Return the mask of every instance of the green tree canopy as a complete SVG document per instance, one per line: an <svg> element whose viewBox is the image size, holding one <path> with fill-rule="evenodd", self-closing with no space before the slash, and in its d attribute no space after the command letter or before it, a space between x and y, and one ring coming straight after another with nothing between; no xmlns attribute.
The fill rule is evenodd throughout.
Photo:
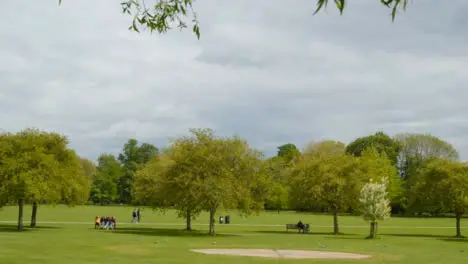
<svg viewBox="0 0 468 264"><path fill-rule="evenodd" d="M355 205L360 190L359 179L354 175L353 170L355 165L355 161L353 157L342 152L338 152L334 151L330 152L330 148L316 148L325 150L324 154L314 150L313 155L306 155L297 163L292 172L290 188L290 200L294 207L307 209L314 207L326 208L333 213L334 233L338 235L339 231L338 214L346 211ZM317 144L321 146L335 146L335 144Z"/></svg>
<svg viewBox="0 0 468 264"><path fill-rule="evenodd" d="M461 237L461 217L468 212L468 166L463 163L444 158L434 158L426 165L422 172L418 182L413 187L414 191L416 195L412 196L415 202L429 210L437 210L444 212L454 213L456 220L456 236Z"/></svg>
<svg viewBox="0 0 468 264"><path fill-rule="evenodd" d="M277 156L283 159L286 163L290 163L296 159L301 154L299 150L295 145L291 143L286 143L288 144L284 144L278 147L278 151Z"/></svg>
<svg viewBox="0 0 468 264"><path fill-rule="evenodd" d="M119 189L120 201L126 203L132 203L133 183L134 175L137 170L142 167L154 157L158 154L158 149L154 146L148 143L144 143L139 146L137 139L129 139L127 143L125 143L123 148L122 153L119 154L118 159L122 165L124 172L122 176L119 180Z"/></svg>
<svg viewBox="0 0 468 264"><path fill-rule="evenodd" d="M25 202L30 202L34 204L31 222L31 227L35 226L38 203L45 201L49 203L63 202L71 205L86 201L89 195L90 179L84 175L80 160L74 151L68 148L68 141L66 137L53 132L46 132L35 129L26 129L17 133L5 133L1 134L0 153L0 176L5 193L1 200L12 202L16 201L19 206L18 229L23 230L23 207Z"/></svg>
<svg viewBox="0 0 468 264"><path fill-rule="evenodd" d="M245 140L237 137L216 137L213 131L208 129L191 129L191 136L181 137L173 141L171 147L161 156L170 161L156 161L137 174L138 192L145 192L145 188L141 188L143 183L153 186L154 190L162 191L163 195L159 194L151 195L149 191L144 194L137 194L138 197L153 199L157 202L172 203L182 216L187 218L202 210L208 211L210 216L209 223L209 233L215 235L215 215L218 209L222 208L229 209L240 209L244 214L263 206L266 182L261 153L250 147Z"/></svg>
<svg viewBox="0 0 468 264"><path fill-rule="evenodd" d="M98 159L98 164L96 172L93 178L93 182L91 190L91 200L96 203L103 205L106 203L110 203L114 202L119 198L118 185L120 178L125 174L119 162L114 155L110 154L101 154Z"/></svg>
<svg viewBox="0 0 468 264"><path fill-rule="evenodd" d="M362 152L369 148L373 147L380 153L385 153L386 155L391 161L393 165L397 164L398 157L401 147L398 141L396 141L386 134L382 132L378 132L374 134L364 137L358 138L346 146L346 152L353 155L357 157L361 156Z"/></svg>

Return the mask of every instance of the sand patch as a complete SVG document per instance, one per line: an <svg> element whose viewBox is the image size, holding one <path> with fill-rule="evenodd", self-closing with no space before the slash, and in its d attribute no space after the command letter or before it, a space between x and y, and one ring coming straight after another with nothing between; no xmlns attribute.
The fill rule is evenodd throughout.
<svg viewBox="0 0 468 264"><path fill-rule="evenodd" d="M209 254L239 256L263 257L270 258L300 259L365 259L371 257L368 255L354 254L350 253L336 252L316 251L294 250L283 250L261 249L199 249L195 250L190 250L198 253Z"/></svg>

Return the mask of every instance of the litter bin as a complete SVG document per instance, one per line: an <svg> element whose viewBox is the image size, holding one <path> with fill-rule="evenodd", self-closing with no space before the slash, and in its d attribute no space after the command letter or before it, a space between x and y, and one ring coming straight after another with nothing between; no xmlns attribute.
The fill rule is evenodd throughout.
<svg viewBox="0 0 468 264"><path fill-rule="evenodd" d="M231 216L227 215L225 217L225 224L230 224L230 217Z"/></svg>
<svg viewBox="0 0 468 264"><path fill-rule="evenodd" d="M220 216L219 219L219 223L222 224L223 224L223 216Z"/></svg>

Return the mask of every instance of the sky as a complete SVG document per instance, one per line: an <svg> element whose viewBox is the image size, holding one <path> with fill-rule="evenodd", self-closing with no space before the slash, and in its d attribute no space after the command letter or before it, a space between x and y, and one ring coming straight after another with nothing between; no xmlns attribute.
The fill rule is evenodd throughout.
<svg viewBox="0 0 468 264"><path fill-rule="evenodd" d="M468 0L411 0L406 12L400 12L392 24L389 10L381 5L379 0L350 0L341 17L332 3L322 13L312 16L317 1L306 0L273 1L269 0L197 0L194 6L201 23L201 39L197 40L190 29L182 31L175 29L164 35L128 31L132 17L122 14L118 0L64 0L60 8L55 0L43 1L17 0L2 3L0 16L0 130L17 131L29 127L58 132L68 136L71 146L81 155L95 160L100 153L118 153L129 138L163 147L168 144L168 139L188 134L189 128L213 128L218 135L226 136L238 134L267 155L275 155L279 145L292 142L302 149L308 142L331 139L348 143L356 138L382 131L391 135L402 132L429 133L445 140L454 145L464 159L468 159L468 90L465 86L468 82L468 15Z"/></svg>

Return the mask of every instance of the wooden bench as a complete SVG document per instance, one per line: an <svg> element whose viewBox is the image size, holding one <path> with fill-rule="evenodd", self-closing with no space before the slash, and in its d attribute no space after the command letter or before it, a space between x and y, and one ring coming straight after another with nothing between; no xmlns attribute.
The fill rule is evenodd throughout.
<svg viewBox="0 0 468 264"><path fill-rule="evenodd" d="M299 228L298 228L297 224L286 224L286 228L288 232L290 228L291 229L298 230L300 232ZM310 225L308 224L304 224L304 229L302 230L304 233L308 233L310 230Z"/></svg>

